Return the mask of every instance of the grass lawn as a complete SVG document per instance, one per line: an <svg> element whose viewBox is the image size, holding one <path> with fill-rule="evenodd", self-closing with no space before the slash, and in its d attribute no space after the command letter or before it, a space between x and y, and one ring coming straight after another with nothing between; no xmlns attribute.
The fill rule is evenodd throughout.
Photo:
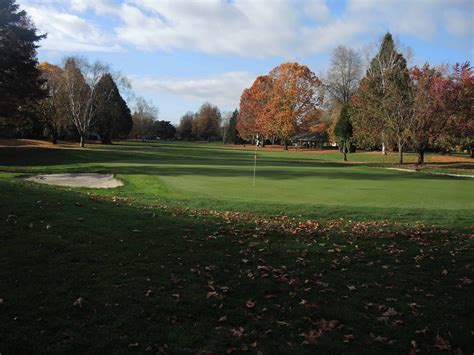
<svg viewBox="0 0 474 355"><path fill-rule="evenodd" d="M0 353L37 352L130 352L197 353L201 352L326 353L356 352L381 353L433 352L447 350L472 353L474 326L472 213L474 209L474 179L432 174L435 168L420 172L407 172L385 169L393 158L364 152L348 155L356 164L341 164L337 153L311 154L277 151L259 152L256 187L252 186L253 152L208 144L142 143L129 142L108 147L92 145L85 149L0 148L0 218L2 225L0 231ZM24 182L14 177L22 174L42 172L114 172L126 185L108 190L59 188ZM467 160L438 164L446 170L472 168L472 163Z"/></svg>

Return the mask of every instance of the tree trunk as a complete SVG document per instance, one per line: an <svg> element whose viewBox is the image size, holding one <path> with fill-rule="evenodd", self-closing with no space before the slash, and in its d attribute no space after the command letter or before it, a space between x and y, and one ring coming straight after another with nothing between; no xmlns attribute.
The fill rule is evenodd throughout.
<svg viewBox="0 0 474 355"><path fill-rule="evenodd" d="M384 132L382 132L382 154L384 155L388 154L386 152L385 141L384 136Z"/></svg>
<svg viewBox="0 0 474 355"><path fill-rule="evenodd" d="M82 134L80 137L80 147L83 148L84 146L84 138Z"/></svg>
<svg viewBox="0 0 474 355"><path fill-rule="evenodd" d="M418 157L417 164L419 165L423 165L424 163L424 152L425 154L424 148L419 148L418 151Z"/></svg>
<svg viewBox="0 0 474 355"><path fill-rule="evenodd" d="M286 139L284 142L284 149L287 150L288 150L288 143Z"/></svg>
<svg viewBox="0 0 474 355"><path fill-rule="evenodd" d="M57 143L57 139L58 135L57 132L55 132L51 131L51 138L52 144L56 145Z"/></svg>
<svg viewBox="0 0 474 355"><path fill-rule="evenodd" d="M471 148L470 151L470 157L473 158L474 158L474 148Z"/></svg>
<svg viewBox="0 0 474 355"><path fill-rule="evenodd" d="M347 161L347 155L346 144L346 140L343 140L343 161Z"/></svg>
<svg viewBox="0 0 474 355"><path fill-rule="evenodd" d="M399 145L398 143L399 159L399 164L402 165L403 163L403 148L400 143Z"/></svg>

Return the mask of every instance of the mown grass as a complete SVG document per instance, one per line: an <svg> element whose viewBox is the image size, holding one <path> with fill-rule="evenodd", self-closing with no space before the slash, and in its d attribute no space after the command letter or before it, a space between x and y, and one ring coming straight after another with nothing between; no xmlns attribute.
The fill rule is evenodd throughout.
<svg viewBox="0 0 474 355"><path fill-rule="evenodd" d="M214 208L220 210L252 211L256 213L272 215L283 212L287 214L304 218L326 219L338 216L360 220L375 219L387 219L395 221L433 223L465 228L471 225L470 215L474 206L473 179L437 175L426 172L416 173L384 169L395 157L368 153L351 154L350 159L358 164L342 164L338 153L308 154L279 151L259 151L256 186L252 185L254 152L234 149L225 149L221 146L206 144L151 143L145 144L128 142L110 147L91 145L89 149L7 148L0 149L0 160L3 170L21 173L56 172L112 172L125 181L125 187L113 190L95 192L104 195L114 195L133 199L138 203L151 205L163 203L198 208ZM413 159L414 155L407 154L407 159ZM474 164L463 162L468 167Z"/></svg>
<svg viewBox="0 0 474 355"><path fill-rule="evenodd" d="M255 190L240 193L237 186L247 184L252 152L232 151L209 145L127 144L106 148L95 146L88 150L1 148L0 202L0 353L100 353L104 352L221 353L231 352L296 353L405 353L418 350L424 353L447 350L472 354L473 310L473 238L465 234L472 222L472 180L384 170L370 164L350 166L291 153L262 152L258 164L272 173L260 175ZM126 183L123 188L108 190L60 188L24 182L15 178L19 173L97 171L117 173ZM353 201L355 192L333 205L323 193L320 200L301 205L301 199L315 187L307 188L303 194L282 189L293 180L300 189L314 179L317 187L331 183L335 190L348 182L353 190L384 182L388 192L366 190L367 201ZM272 187L272 196L256 195L264 182ZM309 218L318 218L319 223L307 230L299 224ZM380 195L393 198L398 207L383 202ZM246 215L223 213L229 210L246 211ZM421 202L409 197L420 189L425 193L417 195ZM193 211L194 207L222 211ZM429 193L446 200L433 201ZM317 176L318 170L326 170L326 176ZM437 227L415 224L419 220ZM274 196L288 196L284 202ZM400 193L403 186L411 193Z"/></svg>

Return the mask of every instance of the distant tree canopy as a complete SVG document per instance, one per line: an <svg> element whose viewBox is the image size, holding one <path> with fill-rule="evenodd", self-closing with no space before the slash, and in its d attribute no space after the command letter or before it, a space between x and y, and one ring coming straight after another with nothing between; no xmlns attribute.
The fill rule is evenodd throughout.
<svg viewBox="0 0 474 355"><path fill-rule="evenodd" d="M14 124L21 117L31 101L35 101L44 97L45 93L42 87L41 73L37 66L38 62L36 56L37 42L47 36L43 35L38 35L36 29L28 17L25 11L19 11L19 7L14 0L1 0L0 5L0 118L7 125L6 119L12 119Z"/></svg>
<svg viewBox="0 0 474 355"><path fill-rule="evenodd" d="M181 117L180 122L177 129L177 133L179 137L179 139L184 140L189 140L193 137L192 133L193 127L193 123L195 116L196 115L192 112L187 112L186 114Z"/></svg>
<svg viewBox="0 0 474 355"><path fill-rule="evenodd" d="M308 119L317 117L314 113L318 112L323 101L323 94L322 85L318 78L306 66L295 63L284 63L272 70L268 75L257 78L250 89L245 89L241 97L237 128L240 135L246 139L250 139L257 134L266 138L277 137L286 145L290 137L299 132L302 126L307 124Z"/></svg>
<svg viewBox="0 0 474 355"><path fill-rule="evenodd" d="M133 127L131 135L144 141L149 138L154 138L156 135L155 125L155 121L157 120L159 111L157 107L152 103L148 101L143 98L139 97L136 101L136 106L132 116L133 122Z"/></svg>
<svg viewBox="0 0 474 355"><path fill-rule="evenodd" d="M210 140L218 138L220 135L219 129L220 131L221 114L219 109L215 106L209 103L204 103L196 114L196 115L193 121L192 130L192 134L199 139L204 140Z"/></svg>
<svg viewBox="0 0 474 355"><path fill-rule="evenodd" d="M350 103L352 96L358 88L359 82L363 75L363 65L360 55L355 51L349 48L343 46L339 46L332 51L331 62L327 77L325 81L325 85L331 97L339 103L341 104Z"/></svg>

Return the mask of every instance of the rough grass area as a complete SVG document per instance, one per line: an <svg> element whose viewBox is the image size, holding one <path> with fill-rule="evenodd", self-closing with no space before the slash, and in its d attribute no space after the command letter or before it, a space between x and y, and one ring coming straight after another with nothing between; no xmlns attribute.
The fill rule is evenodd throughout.
<svg viewBox="0 0 474 355"><path fill-rule="evenodd" d="M40 185L24 186L2 179L0 271L1 324L0 352L4 353L35 352L124 352L129 350L171 353L258 351L265 353L339 353L344 352L397 353L420 349L424 353L445 350L472 352L473 312L472 294L473 288L472 238L446 230L425 227L403 228L386 223L373 224L332 221L316 226L301 226L285 219L277 218L285 228L279 232L264 220L247 216L239 222L231 215L212 216L203 213L191 215L180 210L146 209L117 200L99 200L94 197Z"/></svg>
<svg viewBox="0 0 474 355"><path fill-rule="evenodd" d="M253 152L225 149L216 145L190 144L149 144L127 143L110 147L92 146L85 150L62 148L0 148L0 192L0 353L192 353L308 353L434 353L438 352L473 353L474 325L474 275L472 222L474 179L386 170L387 162L362 162L356 165L340 164L338 154L302 154L291 152L260 152L257 187L250 187ZM118 174L126 185L113 190L54 187L15 179L23 173L97 172Z"/></svg>

